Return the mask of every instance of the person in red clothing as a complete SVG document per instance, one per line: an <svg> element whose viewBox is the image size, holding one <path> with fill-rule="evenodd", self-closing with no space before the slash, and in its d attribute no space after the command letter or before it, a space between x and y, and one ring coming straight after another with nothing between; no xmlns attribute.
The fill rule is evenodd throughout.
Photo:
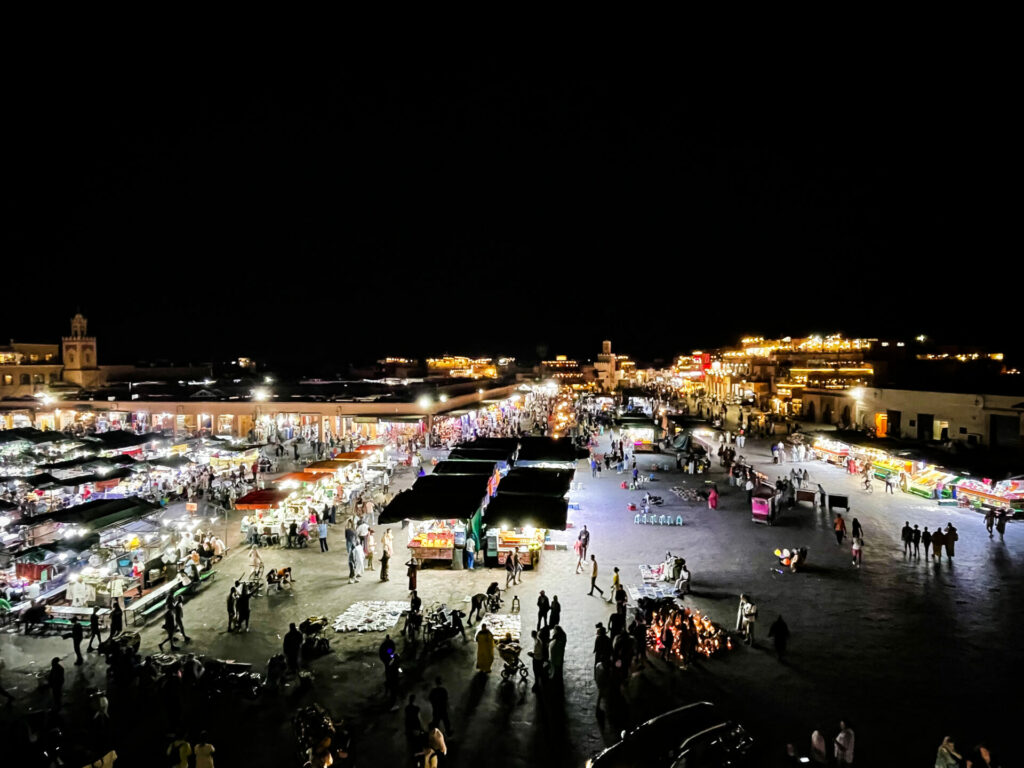
<svg viewBox="0 0 1024 768"><path fill-rule="evenodd" d="M841 514L837 513L834 522L834 530L837 542L837 546L842 544L842 542L846 535L847 530L846 527L846 523Z"/></svg>

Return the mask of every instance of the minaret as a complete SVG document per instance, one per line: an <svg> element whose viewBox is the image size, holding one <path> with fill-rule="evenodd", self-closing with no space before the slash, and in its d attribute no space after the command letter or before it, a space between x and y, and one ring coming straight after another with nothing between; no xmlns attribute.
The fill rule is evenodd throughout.
<svg viewBox="0 0 1024 768"><path fill-rule="evenodd" d="M98 376L90 372L99 371L96 349L96 338L87 335L87 320L81 313L77 313L71 321L71 336L62 338L62 352L64 369L63 376L64 380L80 386L94 386Z"/></svg>

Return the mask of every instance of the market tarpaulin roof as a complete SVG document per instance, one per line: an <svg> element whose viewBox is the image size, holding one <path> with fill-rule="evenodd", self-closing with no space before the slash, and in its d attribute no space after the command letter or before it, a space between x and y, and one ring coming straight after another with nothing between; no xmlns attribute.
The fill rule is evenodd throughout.
<svg viewBox="0 0 1024 768"><path fill-rule="evenodd" d="M456 448L477 449L496 449L506 451L513 453L518 449L520 443L518 438L483 437L458 444Z"/></svg>
<svg viewBox="0 0 1024 768"><path fill-rule="evenodd" d="M413 490L426 493L455 495L468 494L476 494L477 498L482 500L488 493L490 475L440 475L432 474L418 478L413 485Z"/></svg>
<svg viewBox="0 0 1024 768"><path fill-rule="evenodd" d="M363 444L357 447L356 447L355 451L360 452L373 452L385 449L384 445L367 444Z"/></svg>
<svg viewBox="0 0 1024 768"><path fill-rule="evenodd" d="M522 439L517 461L555 461L574 462L580 458L585 458L589 455L587 449L578 449L569 439L559 439L548 437L526 437Z"/></svg>
<svg viewBox="0 0 1024 768"><path fill-rule="evenodd" d="M484 522L488 527L517 528L530 526L552 530L566 530L568 503L566 499L549 496L536 496L498 493L484 512Z"/></svg>
<svg viewBox="0 0 1024 768"><path fill-rule="evenodd" d="M163 435L156 433L137 434L121 430L116 430L90 436L90 440L100 443L104 449L116 450L141 446L164 439Z"/></svg>
<svg viewBox="0 0 1024 768"><path fill-rule="evenodd" d="M531 467L517 468L512 469L501 481L499 493L535 496L548 496L558 498L565 497L568 493L576 470L545 469Z"/></svg>
<svg viewBox="0 0 1024 768"><path fill-rule="evenodd" d="M179 454L171 454L171 455L150 459L146 462L152 467L168 469L178 469L192 465L192 461L186 457Z"/></svg>
<svg viewBox="0 0 1024 768"><path fill-rule="evenodd" d="M476 461L485 460L497 462L511 463L513 459L513 453L507 450L493 449L465 448L456 448L451 451L447 457L447 461Z"/></svg>
<svg viewBox="0 0 1024 768"><path fill-rule="evenodd" d="M238 509L248 510L253 509L269 509L277 506L290 496L291 492L286 490L278 489L262 489L252 491L246 494L236 501L235 507Z"/></svg>
<svg viewBox="0 0 1024 768"><path fill-rule="evenodd" d="M137 497L122 499L100 499L32 518L29 523L33 525L43 522L51 522L69 523L86 526L94 530L134 517L139 517L159 510L159 505L148 502Z"/></svg>
<svg viewBox="0 0 1024 768"><path fill-rule="evenodd" d="M324 482L331 480L327 473L290 472L273 480L274 484L279 484L287 482L309 483Z"/></svg>
<svg viewBox="0 0 1024 768"><path fill-rule="evenodd" d="M303 471L307 473L334 473L357 462L353 460L340 460L334 459L315 462L307 466Z"/></svg>
<svg viewBox="0 0 1024 768"><path fill-rule="evenodd" d="M378 521L381 525L399 522L405 519L420 520L470 519L480 508L483 497L474 493L464 494L445 494L426 492L411 489L400 493L381 511Z"/></svg>
<svg viewBox="0 0 1024 768"><path fill-rule="evenodd" d="M363 461L367 459L366 452L354 451L349 452L342 452L333 457L334 460L344 460Z"/></svg>
<svg viewBox="0 0 1024 768"><path fill-rule="evenodd" d="M477 460L467 460L463 461L441 461L434 468L432 474L437 475L484 475L488 476L493 474L497 467L497 463L493 461Z"/></svg>

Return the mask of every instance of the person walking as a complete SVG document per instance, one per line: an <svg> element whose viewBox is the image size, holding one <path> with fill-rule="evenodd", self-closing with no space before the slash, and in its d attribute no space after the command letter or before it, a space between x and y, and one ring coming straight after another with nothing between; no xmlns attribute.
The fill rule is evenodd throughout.
<svg viewBox="0 0 1024 768"><path fill-rule="evenodd" d="M746 606L748 602L748 598L746 594L740 593L737 617L735 629L738 632L742 630L743 624L743 618Z"/></svg>
<svg viewBox="0 0 1024 768"><path fill-rule="evenodd" d="M758 613L758 609L752 598L749 598L743 611L743 625L744 641L746 645L753 646L754 642L754 631Z"/></svg>
<svg viewBox="0 0 1024 768"><path fill-rule="evenodd" d="M360 543L353 549L353 553L355 560L355 579L358 584L365 570L365 559L364 544Z"/></svg>
<svg viewBox="0 0 1024 768"><path fill-rule="evenodd" d="M846 523L841 514L837 513L833 523L834 531L837 543L837 546L841 546L842 542L845 537L847 532Z"/></svg>
<svg viewBox="0 0 1024 768"><path fill-rule="evenodd" d="M391 529L386 529L382 540L382 544L380 581L385 582L389 581L389 564L393 554L393 535Z"/></svg>
<svg viewBox="0 0 1024 768"><path fill-rule="evenodd" d="M552 597L547 620L548 626L555 626L559 625L560 621L561 606L556 595Z"/></svg>
<svg viewBox="0 0 1024 768"><path fill-rule="evenodd" d="M958 768L963 756L956 751L955 743L952 736L945 736L938 749L935 764L935 768Z"/></svg>
<svg viewBox="0 0 1024 768"><path fill-rule="evenodd" d="M357 562L356 547L354 546L349 548L347 554L347 559L349 570L348 583L351 584L355 582L356 578L356 570Z"/></svg>
<svg viewBox="0 0 1024 768"><path fill-rule="evenodd" d="M581 551L580 557L581 561L586 561L590 539L590 533L584 524L578 536L578 540L581 546L580 553Z"/></svg>
<svg viewBox="0 0 1024 768"><path fill-rule="evenodd" d="M120 634L123 630L123 612L118 604L114 603L111 609L110 618L110 633L108 637L108 640Z"/></svg>
<svg viewBox="0 0 1024 768"><path fill-rule="evenodd" d="M174 642L176 627L176 621L173 606L168 605L165 611L164 619L162 627L168 636L158 644L161 651L162 651L165 643L170 643L172 652L177 650Z"/></svg>
<svg viewBox="0 0 1024 768"><path fill-rule="evenodd" d="M580 540L578 538L574 543L574 551L577 556L577 561L575 573L578 574L583 571L583 553L582 555L583 548Z"/></svg>
<svg viewBox="0 0 1024 768"><path fill-rule="evenodd" d="M230 589L227 593L227 631L230 632L234 629L234 624L236 624L236 609L239 599L239 592L232 584Z"/></svg>
<svg viewBox="0 0 1024 768"><path fill-rule="evenodd" d="M428 697L432 710L432 716L429 724L431 728L436 728L443 725L445 735L449 737L454 735L450 720L449 709L449 695L447 689L443 686L441 677L435 677L435 686L430 692Z"/></svg>
<svg viewBox="0 0 1024 768"><path fill-rule="evenodd" d="M62 697L65 680L65 671L61 664L58 656L51 659L51 667L47 675L47 684L50 689L52 698L54 711L59 711L62 704Z"/></svg>
<svg viewBox="0 0 1024 768"><path fill-rule="evenodd" d="M181 633L186 644L191 644L191 638L187 636L183 623L183 598L179 595L174 604L174 612L176 629Z"/></svg>
<svg viewBox="0 0 1024 768"><path fill-rule="evenodd" d="M852 539L851 550L852 560L852 564L859 568L861 565L862 557L863 539L855 535Z"/></svg>
<svg viewBox="0 0 1024 768"><path fill-rule="evenodd" d="M488 628L486 624L481 624L481 627L476 636L477 650L476 669L485 673L489 673L493 664L495 643L493 635Z"/></svg>
<svg viewBox="0 0 1024 768"><path fill-rule="evenodd" d="M515 581L516 571L515 561L516 551L507 553L505 561L506 579L505 590L509 589L510 585L514 585Z"/></svg>
<svg viewBox="0 0 1024 768"><path fill-rule="evenodd" d="M189 764L189 759L193 754L192 748L188 741L179 736L174 738L165 751L168 758L168 765L174 768L188 768Z"/></svg>
<svg viewBox="0 0 1024 768"><path fill-rule="evenodd" d="M249 632L250 608L250 601L251 597L248 589L248 585L243 584L236 600L236 610L237 616L235 626L236 630L241 630L243 623L245 626L245 631Z"/></svg>
<svg viewBox="0 0 1024 768"><path fill-rule="evenodd" d="M199 740L193 748L193 752L195 760L194 764L196 768L214 768L214 763L213 756L215 752L213 745L209 743L209 737L207 732L204 731L199 734Z"/></svg>
<svg viewBox="0 0 1024 768"><path fill-rule="evenodd" d="M923 546L926 555L930 555L931 549L932 535L927 526L925 526L924 530L921 535L921 542Z"/></svg>
<svg viewBox="0 0 1024 768"><path fill-rule="evenodd" d="M595 555L591 554L590 558L592 563L591 586L589 596L593 596L595 588L599 593L600 591L602 597L604 597L604 592L597 584L598 570L598 566Z"/></svg>
<svg viewBox="0 0 1024 768"><path fill-rule="evenodd" d="M944 535L944 541L947 557L951 562L955 554L955 542L959 539L957 530L950 521L947 525Z"/></svg>
<svg viewBox="0 0 1024 768"><path fill-rule="evenodd" d="M103 642L99 622L99 606L94 606L91 614L90 615L90 634L87 648L87 652L93 651L93 641L96 640L100 645Z"/></svg>
<svg viewBox="0 0 1024 768"><path fill-rule="evenodd" d="M942 549L945 543L945 537L940 525L932 535L931 539L932 543L932 557L936 560L941 560Z"/></svg>
<svg viewBox="0 0 1024 768"><path fill-rule="evenodd" d="M914 557L920 557L920 547L922 536L919 526L915 524L912 531L912 537L913 553Z"/></svg>
<svg viewBox="0 0 1024 768"><path fill-rule="evenodd" d="M475 539L471 533L466 538L465 548L467 569L471 571L474 570L474 563L476 548L476 544Z"/></svg>
<svg viewBox="0 0 1024 768"><path fill-rule="evenodd" d="M321 518L317 525L319 542L321 552L327 552L329 551L327 539L328 526L326 518Z"/></svg>
<svg viewBox="0 0 1024 768"><path fill-rule="evenodd" d="M1001 541L1004 537L1007 521L1010 515L1002 511L997 515L996 525L996 529L1000 536Z"/></svg>
<svg viewBox="0 0 1024 768"><path fill-rule="evenodd" d="M72 626L70 634L66 636L72 639L74 651L76 655L75 665L82 665L84 661L81 650L81 646L84 636L84 631L82 626L79 622L77 616L72 616Z"/></svg>
<svg viewBox="0 0 1024 768"><path fill-rule="evenodd" d="M901 540L903 544L903 553L906 557L912 553L913 541L913 530L910 525L908 520L905 523L901 530Z"/></svg>
<svg viewBox="0 0 1024 768"><path fill-rule="evenodd" d="M297 628L295 623L290 623L290 627L283 639L283 649L289 668L292 672L297 672L299 664L299 657L303 639L302 634Z"/></svg>
<svg viewBox="0 0 1024 768"><path fill-rule="evenodd" d="M989 536L993 539L993 527L994 529L996 515L994 509L990 508L986 512L984 520L985 526Z"/></svg>
<svg viewBox="0 0 1024 768"><path fill-rule="evenodd" d="M371 571L374 570L373 563L374 552L376 548L375 533L374 528L369 528L365 539L363 548L365 557L366 569Z"/></svg>
<svg viewBox="0 0 1024 768"><path fill-rule="evenodd" d="M854 745L855 739L854 732L843 719L839 722L840 731L834 741L834 755L837 765L841 768L848 766L852 766L854 761Z"/></svg>
<svg viewBox="0 0 1024 768"><path fill-rule="evenodd" d="M564 662L564 656L567 637L564 631L560 625L554 624L551 640L549 646L549 659L552 671L552 677L556 683L560 684L562 681Z"/></svg>
<svg viewBox="0 0 1024 768"><path fill-rule="evenodd" d="M547 645L545 641L545 636L534 629L531 633L531 637L533 641L533 649L529 653L532 660L532 669L534 677L534 684L531 689L535 692L540 690L546 676L545 665L548 656Z"/></svg>
<svg viewBox="0 0 1024 768"><path fill-rule="evenodd" d="M790 631L781 614L780 614L772 624L769 629L768 635L773 641L778 660L782 663L785 654L788 641L790 635Z"/></svg>
<svg viewBox="0 0 1024 768"><path fill-rule="evenodd" d="M537 601L538 616L537 621L537 629L540 630L542 625L546 627L548 626L548 615L550 608L550 602L543 589L541 590Z"/></svg>

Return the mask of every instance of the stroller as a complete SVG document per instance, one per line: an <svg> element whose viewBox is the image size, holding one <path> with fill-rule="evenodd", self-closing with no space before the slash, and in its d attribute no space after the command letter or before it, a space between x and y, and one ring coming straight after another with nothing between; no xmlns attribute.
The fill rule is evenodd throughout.
<svg viewBox="0 0 1024 768"><path fill-rule="evenodd" d="M498 653L503 662L501 673L502 682L514 681L518 674L521 682L525 683L528 679L528 668L520 657L523 648L516 640L504 639L497 643Z"/></svg>
<svg viewBox="0 0 1024 768"><path fill-rule="evenodd" d="M324 634L330 619L324 616L311 616L301 622L298 627L304 637L302 645L302 655L306 658L322 655L330 652L329 638Z"/></svg>

